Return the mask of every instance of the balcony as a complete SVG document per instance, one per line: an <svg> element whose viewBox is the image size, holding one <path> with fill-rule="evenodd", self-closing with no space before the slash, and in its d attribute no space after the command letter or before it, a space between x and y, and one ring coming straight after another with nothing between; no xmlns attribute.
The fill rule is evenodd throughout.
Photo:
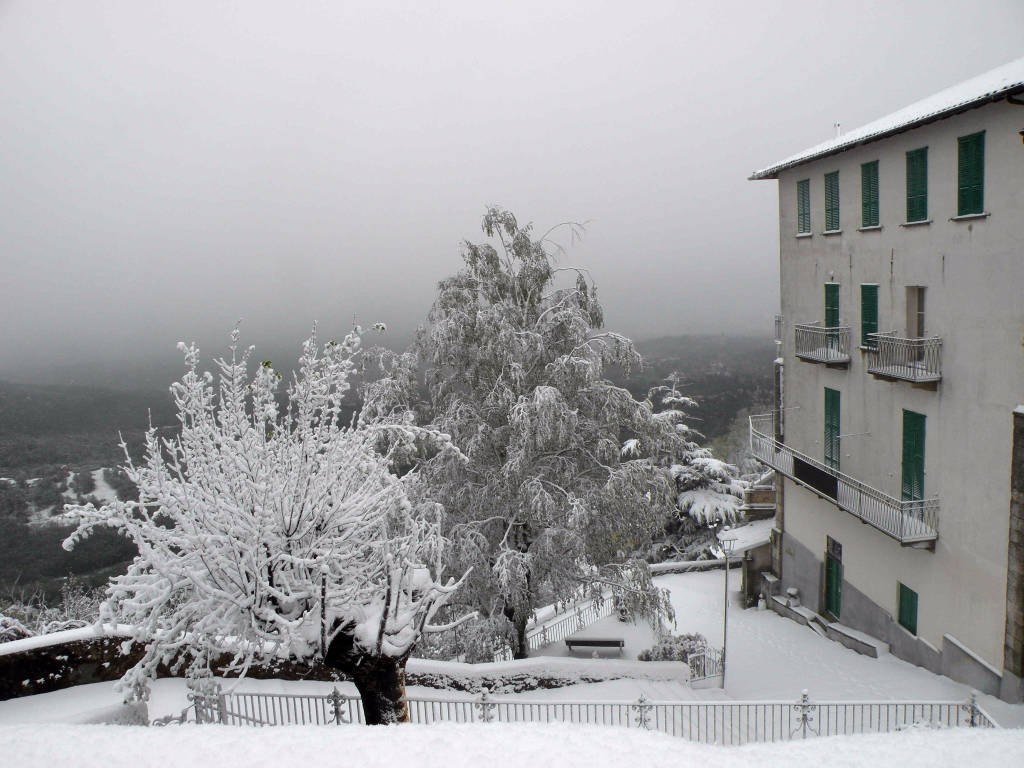
<svg viewBox="0 0 1024 768"><path fill-rule="evenodd" d="M825 327L819 322L795 325L795 353L797 357L810 362L822 363L832 366L847 366L850 361L850 330L849 326Z"/></svg>
<svg viewBox="0 0 1024 768"><path fill-rule="evenodd" d="M938 535L939 500L935 498L921 500L901 501L836 470L774 439L773 414L750 416L749 423L750 451L756 459L832 502L858 519L900 542L904 546L933 547Z"/></svg>
<svg viewBox="0 0 1024 768"><path fill-rule="evenodd" d="M868 355L867 372L877 377L892 380L902 380L920 384L934 384L941 380L941 365L942 341L941 337L919 338L908 338L897 335L895 331L883 333L869 334L867 339L869 347L864 348Z"/></svg>

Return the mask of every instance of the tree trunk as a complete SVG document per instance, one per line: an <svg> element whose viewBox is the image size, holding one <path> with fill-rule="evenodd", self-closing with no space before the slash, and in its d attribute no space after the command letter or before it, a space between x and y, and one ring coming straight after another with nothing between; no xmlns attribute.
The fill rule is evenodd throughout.
<svg viewBox="0 0 1024 768"><path fill-rule="evenodd" d="M325 664L340 671L352 679L360 695L366 724L376 725L410 722L405 688L405 667L407 656L400 658L370 655L356 648L350 635L342 631L331 643L324 658Z"/></svg>
<svg viewBox="0 0 1024 768"><path fill-rule="evenodd" d="M515 633L514 639L513 656L514 659L523 659L528 658L529 649L526 637L527 616L525 612L521 611L517 611L512 607L506 605L503 611L504 615L512 625Z"/></svg>

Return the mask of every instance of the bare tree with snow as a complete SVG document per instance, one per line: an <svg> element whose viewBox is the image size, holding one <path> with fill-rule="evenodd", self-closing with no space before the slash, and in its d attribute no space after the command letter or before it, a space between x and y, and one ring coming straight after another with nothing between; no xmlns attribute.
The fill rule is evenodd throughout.
<svg viewBox="0 0 1024 768"><path fill-rule="evenodd" d="M283 407L276 396L280 377L267 361L248 374L250 350L239 351L237 329L232 338L230 359L217 360L220 381L198 371L199 349L181 344L188 372L170 388L179 412L180 432L164 439L152 427L147 434L145 459L137 465L126 455L125 473L139 488L139 500L69 507L82 521L65 543L68 549L98 526L116 527L135 542L140 553L125 575L111 579L100 620L130 625L133 639L145 645L145 656L121 681L128 695L143 695L161 663L200 677L210 675L211 660L228 654L230 670L243 674L253 664L281 658L322 661L351 677L360 692L368 724L407 721L403 666L422 634L433 629L430 622L461 582L441 579L444 548L437 504L411 504L406 487L417 482L415 473L400 479L391 470L392 455L379 453L383 429L393 446L430 439L444 444L445 436L408 426L341 423L342 403L361 348L358 332L320 347L314 334L305 344Z"/></svg>
<svg viewBox="0 0 1024 768"><path fill-rule="evenodd" d="M491 207L483 218L483 231L495 244L464 243L464 269L442 282L426 328L410 350L401 355L381 355L386 375L366 388L364 414L375 419L416 410L423 422L450 434L469 460L441 454L422 464L422 490L448 510L446 533L454 542L449 565L458 572L473 569L459 600L492 617L503 616L511 623L514 654L525 656L525 622L540 599L568 598L582 587L616 586L620 592L648 582L622 564L624 557L649 541L676 509L678 492L672 464L695 450L689 432L676 416L656 414L651 401L640 401L605 378L608 366L635 367L641 361L629 339L602 330L603 314L592 282L583 270L556 268L547 237L535 238L530 226L520 226L511 212ZM632 602L655 612L665 610L667 602L651 595ZM426 366L425 389L418 384L420 366Z"/></svg>

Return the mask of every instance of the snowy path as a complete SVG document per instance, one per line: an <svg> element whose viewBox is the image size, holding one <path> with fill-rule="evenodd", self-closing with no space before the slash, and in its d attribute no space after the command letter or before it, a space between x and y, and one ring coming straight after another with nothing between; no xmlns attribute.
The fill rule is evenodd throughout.
<svg viewBox="0 0 1024 768"><path fill-rule="evenodd" d="M727 667L727 697L736 700L796 700L804 688L816 700L965 700L971 695L971 688L901 660L887 653L875 659L857 653L769 610L743 609L733 602L729 613ZM723 574L719 571L671 575L655 578L657 585L670 588L679 633L698 631L705 635L711 644L720 646L722 641ZM982 706L1003 725L1024 726L1024 705L1010 706L993 697L981 696ZM730 571L730 591L739 589L740 572Z"/></svg>

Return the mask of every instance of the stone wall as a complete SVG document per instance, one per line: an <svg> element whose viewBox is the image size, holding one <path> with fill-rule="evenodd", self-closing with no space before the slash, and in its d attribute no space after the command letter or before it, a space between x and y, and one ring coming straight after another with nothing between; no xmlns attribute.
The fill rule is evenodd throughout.
<svg viewBox="0 0 1024 768"><path fill-rule="evenodd" d="M1024 689L1021 685L1021 680L1024 676L1024 412L1013 412L1013 435L1010 484L1011 489L1007 567L1006 614L1004 650L1004 676L1010 683L1001 694L1006 700L1017 701L1024 700Z"/></svg>

